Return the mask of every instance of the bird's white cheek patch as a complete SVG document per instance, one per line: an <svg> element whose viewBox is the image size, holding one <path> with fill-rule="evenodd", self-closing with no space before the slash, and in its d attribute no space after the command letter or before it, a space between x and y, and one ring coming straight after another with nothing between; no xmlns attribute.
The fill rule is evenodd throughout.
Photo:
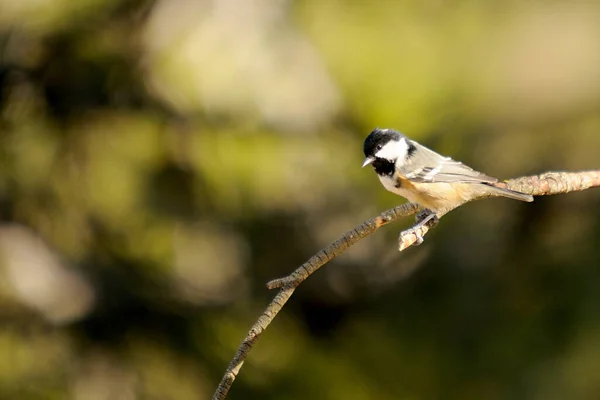
<svg viewBox="0 0 600 400"><path fill-rule="evenodd" d="M375 155L376 157L385 159L390 160L403 159L406 155L408 151L408 144L405 138L402 138L398 141L392 140L385 144L382 149L378 151Z"/></svg>

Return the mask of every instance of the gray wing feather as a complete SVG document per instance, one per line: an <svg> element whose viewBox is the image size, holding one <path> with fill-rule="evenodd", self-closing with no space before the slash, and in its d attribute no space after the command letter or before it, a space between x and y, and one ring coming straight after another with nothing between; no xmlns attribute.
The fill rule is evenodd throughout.
<svg viewBox="0 0 600 400"><path fill-rule="evenodd" d="M494 183L498 180L488 176L473 169L462 163L443 156L413 141L410 142L416 147L416 151L408 158L402 166L398 168L399 172L410 181L415 182L463 182Z"/></svg>

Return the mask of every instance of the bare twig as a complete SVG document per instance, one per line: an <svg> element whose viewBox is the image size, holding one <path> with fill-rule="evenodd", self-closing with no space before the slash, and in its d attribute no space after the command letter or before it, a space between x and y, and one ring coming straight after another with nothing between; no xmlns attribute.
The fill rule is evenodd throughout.
<svg viewBox="0 0 600 400"><path fill-rule="evenodd" d="M360 240L368 236L383 226L404 217L414 214L420 210L419 205L407 203L386 211L374 218L370 219L351 230L313 256L289 275L285 277L273 280L266 284L269 289L280 288L273 300L254 324L241 344L213 396L213 400L222 400L226 398L227 394L251 349L262 333L268 326L290 298L297 287L312 274L325 264L340 254ZM594 170L573 173L563 172L550 172L535 176L523 177L510 180L503 183L507 188L536 196L559 194L580 191L594 187L600 187L600 170ZM431 228L433 224L426 224L417 228L417 233L414 228L403 231L399 238L399 247L401 251L413 245L417 240L417 234L423 237Z"/></svg>

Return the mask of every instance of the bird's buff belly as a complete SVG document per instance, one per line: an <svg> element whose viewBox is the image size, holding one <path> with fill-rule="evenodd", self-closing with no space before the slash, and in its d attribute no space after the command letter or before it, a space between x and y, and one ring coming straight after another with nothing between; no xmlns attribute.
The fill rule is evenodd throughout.
<svg viewBox="0 0 600 400"><path fill-rule="evenodd" d="M416 203L435 212L443 211L454 207L468 200L464 194L466 194L462 189L463 184L456 183L452 185L448 183L415 183L402 178L380 177L380 181L387 190L403 197L411 202Z"/></svg>

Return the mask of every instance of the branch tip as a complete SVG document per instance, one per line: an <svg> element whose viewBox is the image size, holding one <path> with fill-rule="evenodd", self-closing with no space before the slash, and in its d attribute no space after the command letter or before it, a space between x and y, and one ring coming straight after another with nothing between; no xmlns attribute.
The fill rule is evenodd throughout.
<svg viewBox="0 0 600 400"><path fill-rule="evenodd" d="M271 290L283 287L285 284L286 278L279 278L277 279L276 279L269 281L266 285L269 290Z"/></svg>

